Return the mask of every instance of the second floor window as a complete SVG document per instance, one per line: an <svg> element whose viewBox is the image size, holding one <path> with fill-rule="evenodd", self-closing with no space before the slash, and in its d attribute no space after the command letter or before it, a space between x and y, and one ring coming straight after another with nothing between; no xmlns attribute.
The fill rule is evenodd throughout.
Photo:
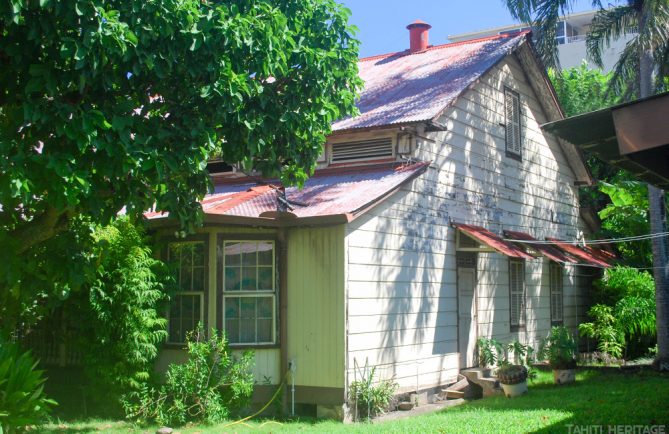
<svg viewBox="0 0 669 434"><path fill-rule="evenodd" d="M518 159L522 157L521 118L520 98L518 93L505 87L504 94L505 116L505 130L506 152L507 156Z"/></svg>

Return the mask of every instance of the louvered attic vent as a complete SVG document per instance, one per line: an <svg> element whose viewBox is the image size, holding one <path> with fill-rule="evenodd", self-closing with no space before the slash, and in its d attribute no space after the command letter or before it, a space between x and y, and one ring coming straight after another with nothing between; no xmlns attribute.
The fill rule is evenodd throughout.
<svg viewBox="0 0 669 434"><path fill-rule="evenodd" d="M332 144L331 163L342 162L369 160L389 157L393 157L393 146L391 138L382 138L378 139Z"/></svg>

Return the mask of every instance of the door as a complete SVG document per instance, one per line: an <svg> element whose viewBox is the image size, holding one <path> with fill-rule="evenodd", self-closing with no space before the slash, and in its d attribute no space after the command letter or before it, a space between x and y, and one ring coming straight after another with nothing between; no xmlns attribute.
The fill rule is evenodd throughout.
<svg viewBox="0 0 669 434"><path fill-rule="evenodd" d="M478 334L477 325L476 274L475 268L471 268L457 267L457 274L458 304L458 338L460 361L460 369L471 367L475 366L475 357L477 334Z"/></svg>

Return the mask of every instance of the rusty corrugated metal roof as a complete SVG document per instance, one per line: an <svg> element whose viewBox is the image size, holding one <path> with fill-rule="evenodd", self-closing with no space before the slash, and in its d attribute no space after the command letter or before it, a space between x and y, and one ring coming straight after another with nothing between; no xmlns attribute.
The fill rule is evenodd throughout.
<svg viewBox="0 0 669 434"><path fill-rule="evenodd" d="M577 261L565 254L559 249L550 245L534 244L529 244L528 247L536 250L541 254L554 261L561 263L577 263ZM538 240L527 233L505 230L504 235L508 238L521 241L530 241L534 242Z"/></svg>
<svg viewBox="0 0 669 434"><path fill-rule="evenodd" d="M535 258L514 244L505 240L488 230L480 226L471 225L459 223L453 223L453 226L473 238L499 252L507 256L522 259L533 259Z"/></svg>
<svg viewBox="0 0 669 434"><path fill-rule="evenodd" d="M291 217L304 218L343 215L355 216L397 189L404 183L422 174L429 165L428 161L408 164L394 163L369 167L362 167L322 170L306 181L303 188L289 187L285 189L286 198L292 207ZM205 215L219 215L255 218L262 218L277 210L277 203L280 192L277 184L260 184L247 178L234 182L216 185L214 193L206 196L201 202ZM148 219L167 217L164 213L146 213Z"/></svg>
<svg viewBox="0 0 669 434"><path fill-rule="evenodd" d="M473 83L503 58L517 48L527 37L527 32L514 35L499 35L467 41L430 47L427 50L412 54L408 50L401 52L361 59L359 63L359 74L365 83L364 88L356 105L360 112L359 116L338 120L331 126L334 131L402 124L433 120Z"/></svg>
<svg viewBox="0 0 669 434"><path fill-rule="evenodd" d="M574 245L560 239L547 237L548 241L554 242L556 246L570 255L573 256L581 261L594 266L607 268L612 267L611 261L615 257L609 253L602 253L602 250L587 246L584 248Z"/></svg>

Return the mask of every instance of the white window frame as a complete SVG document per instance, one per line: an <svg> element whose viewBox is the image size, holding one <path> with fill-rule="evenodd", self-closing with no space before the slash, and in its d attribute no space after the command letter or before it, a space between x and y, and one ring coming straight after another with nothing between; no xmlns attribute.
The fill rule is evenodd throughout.
<svg viewBox="0 0 669 434"><path fill-rule="evenodd" d="M170 260L170 256L171 246L175 244L183 245L188 244L202 244L203 248L203 265L197 268L203 267L204 271L204 275L203 286L201 290L193 290L191 281L191 286L190 290L184 291L177 291L174 295L174 299L170 301L173 303L177 296L192 296L197 295L199 296L200 312L198 321L204 324L205 300L205 293L207 290L208 275L207 270L207 243L203 240L189 240L185 241L176 241L168 243L167 252L167 259ZM183 337L183 341L175 341L170 339L170 322L172 321L171 314L171 304L167 311L166 317L168 322L166 343L171 344L186 344L186 336ZM180 284L181 276L178 276L178 284ZM179 265L179 274L181 274L181 265ZM191 263L191 269L193 266Z"/></svg>
<svg viewBox="0 0 669 434"><path fill-rule="evenodd" d="M522 116L520 98L520 94L516 91L508 87L504 87L504 94L505 140L505 150L507 157L522 160Z"/></svg>
<svg viewBox="0 0 669 434"><path fill-rule="evenodd" d="M525 263L523 260L515 259L509 259L509 299L510 331L513 332L524 330L526 323L526 314L525 310L526 306L526 294L525 271ZM514 299L519 301L519 305L517 306L518 314L518 319L514 318L513 315ZM520 284L520 288L515 287L514 282L514 273L520 274L520 276L516 276L515 282Z"/></svg>
<svg viewBox="0 0 669 434"><path fill-rule="evenodd" d="M233 342L230 338L226 331L226 336L230 345L234 347L275 345L277 342L277 332L276 328L277 314L276 291L277 293L276 275L277 271L276 260L276 241L271 239L223 239L223 250L228 243L261 243L263 242L272 244L272 290L226 290L225 280L226 276L226 255L223 254L222 262L221 286L223 295L222 298L222 326L225 331L226 327L226 301L230 298L271 298L272 311L271 322L272 326L271 329L272 341L242 342ZM255 321L256 328L255 332L256 340L258 335L257 326L258 319L256 316ZM258 269L257 263L254 267Z"/></svg>
<svg viewBox="0 0 669 434"><path fill-rule="evenodd" d="M564 290L563 267L559 264L555 262L551 262L549 265L549 275L550 297L550 318L552 326L563 325L564 321ZM559 311L559 315L554 315L556 313Z"/></svg>

